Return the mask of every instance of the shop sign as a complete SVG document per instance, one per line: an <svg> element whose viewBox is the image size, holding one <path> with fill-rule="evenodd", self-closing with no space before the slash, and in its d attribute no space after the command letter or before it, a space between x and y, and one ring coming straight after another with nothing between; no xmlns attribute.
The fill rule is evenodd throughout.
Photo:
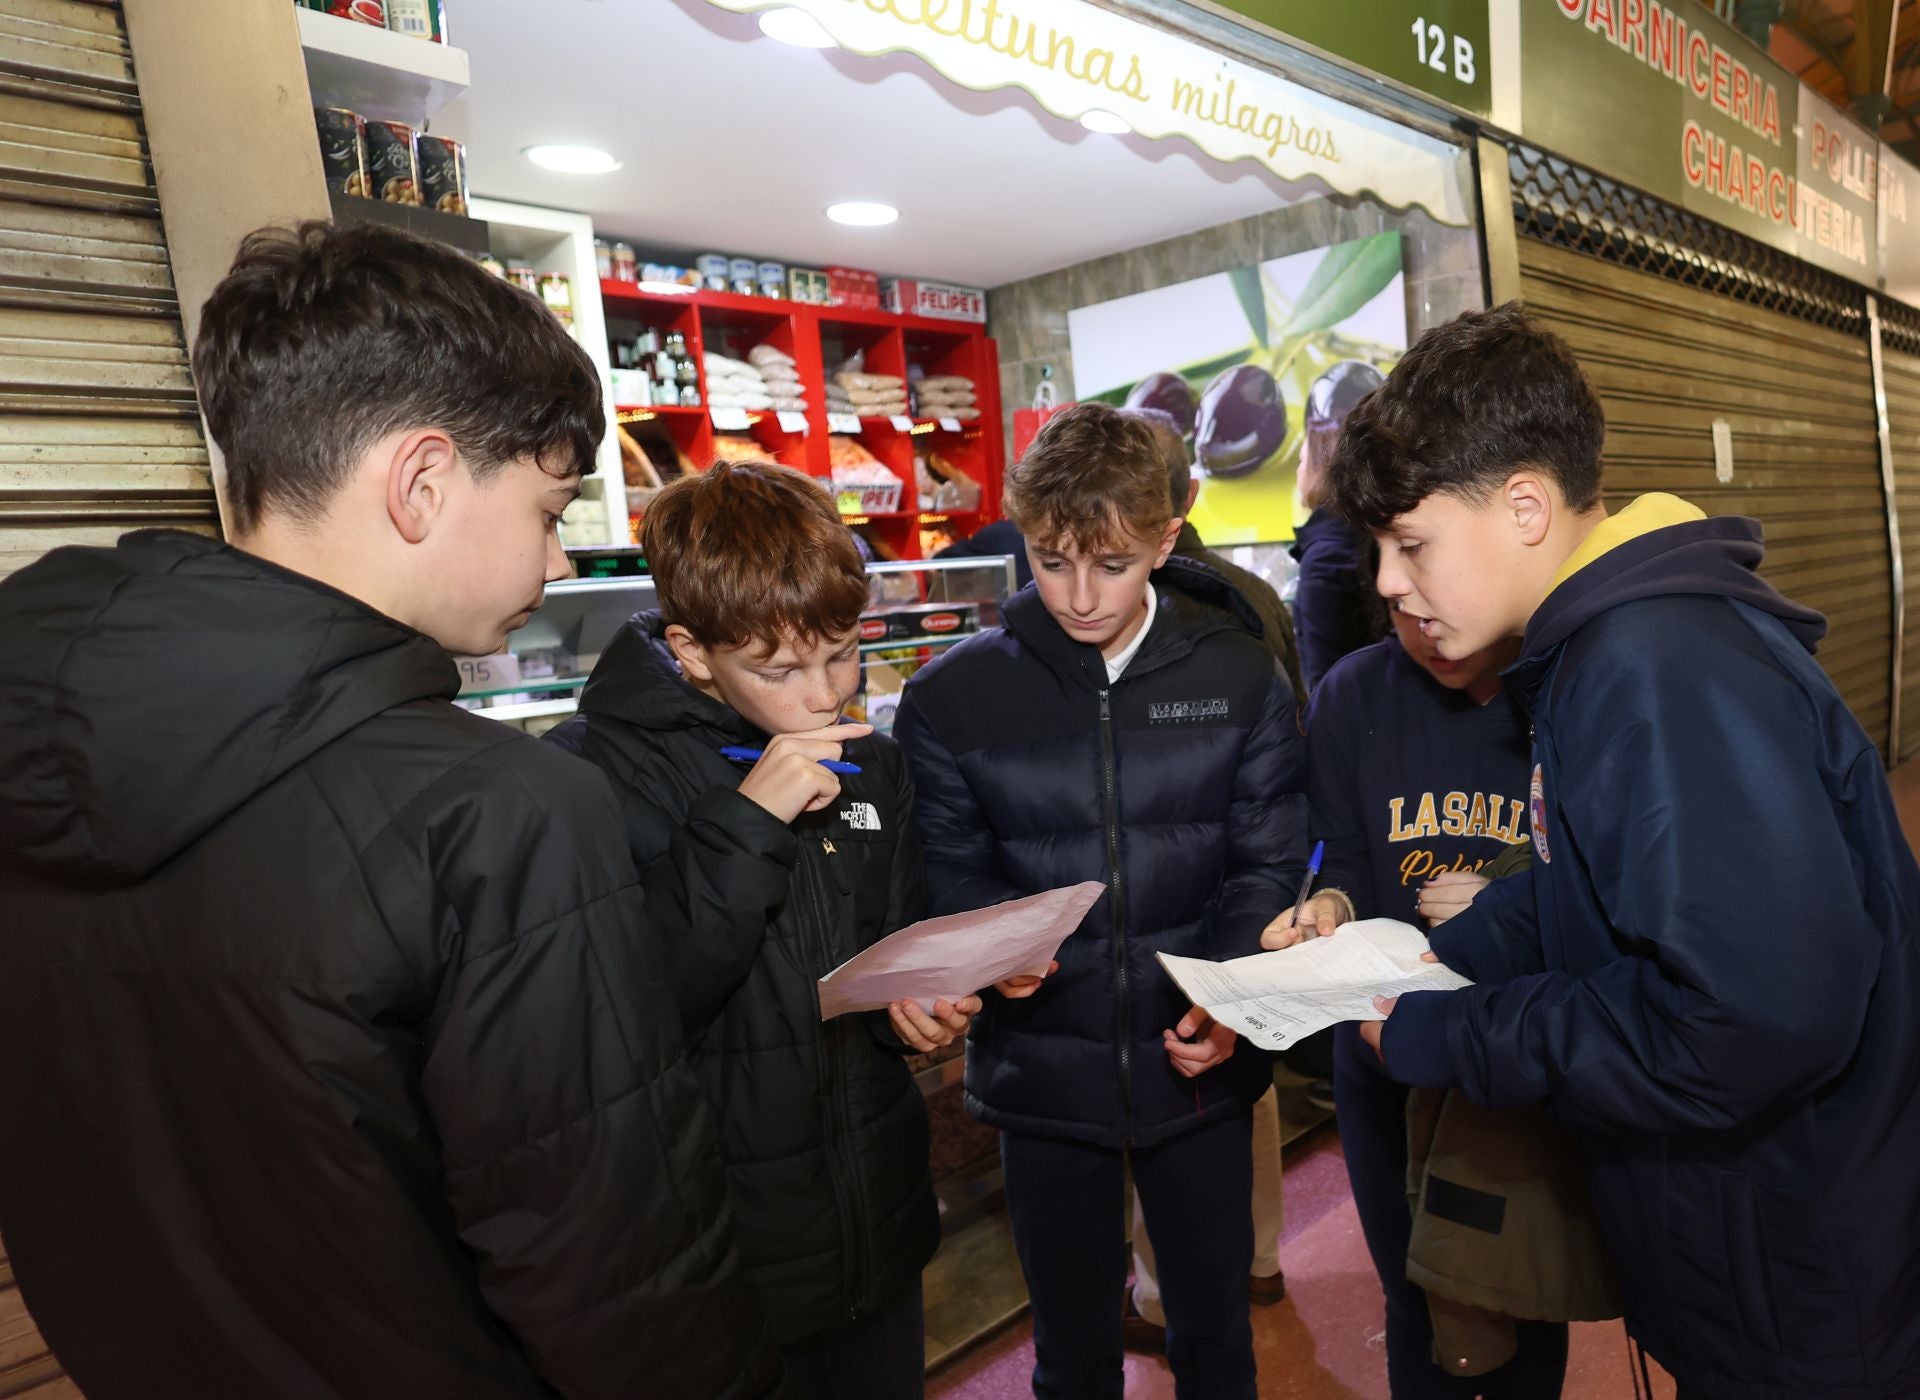
<svg viewBox="0 0 1920 1400"><path fill-rule="evenodd" d="M1491 114L1488 0L1369 0L1365 3L1330 4L1323 0L1217 0L1216 8L1250 19L1286 38L1293 39L1485 118Z"/></svg>
<svg viewBox="0 0 1920 1400"><path fill-rule="evenodd" d="M1695 0L1534 0L1521 6L1522 131L1528 140L1811 262L1870 285L1877 276L1874 223L1877 152L1873 139Z"/></svg>
<svg viewBox="0 0 1920 1400"><path fill-rule="evenodd" d="M1881 262L1881 284L1885 292L1912 307L1920 308L1920 170L1882 145L1878 162L1878 240Z"/></svg>
<svg viewBox="0 0 1920 1400"><path fill-rule="evenodd" d="M1081 0L711 0L722 8L743 13L789 5L813 15L842 48L868 57L903 51L920 56L953 83L980 92L1022 87L1052 114L1072 121L1098 110L1117 116L1144 138L1185 137L1216 160L1256 160L1287 181L1317 178L1340 193L1372 196L1398 209L1418 205L1443 224L1467 226L1473 216L1457 183L1451 147L1260 69Z"/></svg>

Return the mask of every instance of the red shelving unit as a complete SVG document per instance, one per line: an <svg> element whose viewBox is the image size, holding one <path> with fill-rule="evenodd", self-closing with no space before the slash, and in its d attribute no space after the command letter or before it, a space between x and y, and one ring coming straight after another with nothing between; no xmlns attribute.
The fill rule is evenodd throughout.
<svg viewBox="0 0 1920 1400"><path fill-rule="evenodd" d="M920 559L923 529L937 527L963 537L999 515L1004 452L1000 430L997 349L982 326L848 308L829 308L719 292L655 293L622 281L604 280L600 286L610 336L624 339L649 326L682 333L698 365L702 405L709 403L704 357L707 350L745 361L753 347L767 344L793 357L808 401L804 432L786 430L776 412L745 411L745 430L716 431L715 412L707 407L618 408L621 422L654 422L666 428L679 454L698 471L733 449L729 441L751 437L754 452L830 480L833 457L825 392L826 370L863 351L866 372L904 377L916 365L928 376L963 375L975 383L979 417L960 423L922 418L902 426L887 418L862 418L857 439L861 447L903 481L902 509L885 513L842 513L887 558ZM919 511L915 457L921 454L980 487L978 509Z"/></svg>

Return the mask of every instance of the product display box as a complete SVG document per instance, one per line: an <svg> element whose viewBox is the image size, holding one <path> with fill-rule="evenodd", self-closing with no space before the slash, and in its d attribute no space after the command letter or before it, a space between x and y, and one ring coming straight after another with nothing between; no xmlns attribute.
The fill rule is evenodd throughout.
<svg viewBox="0 0 1920 1400"><path fill-rule="evenodd" d="M931 605L901 606L863 615L860 624L860 640L865 644L921 638L954 636L977 632L980 628L979 606L975 602Z"/></svg>
<svg viewBox="0 0 1920 1400"><path fill-rule="evenodd" d="M903 278L891 278L880 283L881 308L891 313L979 323L985 323L987 318L984 292L977 289L942 283Z"/></svg>
<svg viewBox="0 0 1920 1400"><path fill-rule="evenodd" d="M876 274L866 271L841 267L829 267L826 271L830 292L830 305L861 310L881 310L879 280Z"/></svg>

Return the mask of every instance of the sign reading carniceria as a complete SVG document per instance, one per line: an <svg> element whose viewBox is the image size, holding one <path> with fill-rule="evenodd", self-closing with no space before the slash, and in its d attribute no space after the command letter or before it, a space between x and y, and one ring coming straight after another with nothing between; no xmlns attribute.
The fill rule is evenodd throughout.
<svg viewBox="0 0 1920 1400"><path fill-rule="evenodd" d="M1341 193L1373 195L1394 208L1418 206L1445 224L1466 225L1472 219L1454 180L1451 148L1417 133L1162 31L1076 0L711 0L721 8L744 13L787 4L813 15L841 47L868 56L903 51L917 54L954 83L980 92L1019 86L1055 115L1074 121L1097 109L1122 118L1142 137L1184 137L1218 160L1254 159L1289 181L1317 177Z"/></svg>

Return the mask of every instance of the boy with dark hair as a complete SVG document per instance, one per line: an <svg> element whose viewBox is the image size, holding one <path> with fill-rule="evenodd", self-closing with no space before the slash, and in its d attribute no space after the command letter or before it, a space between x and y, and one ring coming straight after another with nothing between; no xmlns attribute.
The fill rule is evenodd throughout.
<svg viewBox="0 0 1920 1400"><path fill-rule="evenodd" d="M1054 976L1010 979L989 993L968 1046L968 1109L1000 1130L1007 1205L1035 1316L1036 1395L1118 1398L1122 1388L1121 1321L1126 1268L1124 1176L1130 1164L1158 1260L1169 1356L1181 1400L1251 1400L1256 1388L1246 1285L1252 1260L1250 1106L1272 1084L1269 1058L1183 1001L1154 954L1226 958L1256 951L1261 930L1291 899L1304 872L1303 752L1291 689L1260 642L1260 621L1242 597L1211 573L1169 560L1181 521L1171 514L1166 470L1149 428L1108 405L1087 402L1053 417L1007 479L1006 508L1027 539L1036 585L1005 604L1004 626L968 639L919 672L906 688L896 726L915 773L934 910L970 910L1087 879L1103 882L1107 893L1062 947Z"/></svg>
<svg viewBox="0 0 1920 1400"><path fill-rule="evenodd" d="M924 1105L901 1051L937 1049L964 1033L979 998L891 1006L887 1016L820 1019L816 981L875 941L922 916L925 894L911 780L895 743L839 716L859 685L859 621L869 587L853 538L819 484L786 466L727 462L669 485L649 506L641 541L658 589L659 611L635 617L608 647L582 695L580 713L552 736L605 771L619 797L629 846L653 899L672 911L668 970L700 1077L718 1118L743 1250L789 1366L820 1400L901 1400L921 1393L925 1360L920 1274L939 1240ZM745 774L721 752L733 745L765 751ZM856 765L840 777L823 760Z"/></svg>
<svg viewBox="0 0 1920 1400"><path fill-rule="evenodd" d="M1390 1018L1361 1027L1395 1079L1419 1086L1455 1086L1490 1108L1544 1100L1560 1125L1579 1136L1599 1222L1627 1301L1629 1328L1694 1397L1883 1397L1920 1394L1920 958L1920 871L1901 832L1878 753L1810 655L1825 624L1757 578L1761 531L1750 519L1711 518L1671 496L1645 496L1610 518L1601 505L1602 408L1569 349L1512 303L1430 331L1351 418L1331 475L1334 503L1381 542L1380 587L1444 658L1464 658L1508 635L1525 637L1508 686L1532 713L1531 872L1496 882L1432 936L1436 954L1480 985L1382 1003Z"/></svg>
<svg viewBox="0 0 1920 1400"><path fill-rule="evenodd" d="M604 785L588 767L451 704L459 679L447 653L494 652L567 568L553 531L604 431L598 375L542 305L447 248L384 229L312 226L253 234L205 308L193 365L210 432L226 455L233 543L164 530L133 533L114 548L58 550L0 586L0 1121L0 1221L25 1295L55 1352L91 1399L175 1397L764 1395L779 1368L734 1242L712 1131L645 928L646 914Z"/></svg>

